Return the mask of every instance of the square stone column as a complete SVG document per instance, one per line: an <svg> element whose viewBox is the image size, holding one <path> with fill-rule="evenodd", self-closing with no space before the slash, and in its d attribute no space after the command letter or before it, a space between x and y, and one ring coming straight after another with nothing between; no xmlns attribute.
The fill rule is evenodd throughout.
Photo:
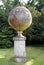
<svg viewBox="0 0 44 65"><path fill-rule="evenodd" d="M13 38L14 42L14 61L19 62L26 62L26 56L25 43L26 37L22 36L17 36Z"/></svg>

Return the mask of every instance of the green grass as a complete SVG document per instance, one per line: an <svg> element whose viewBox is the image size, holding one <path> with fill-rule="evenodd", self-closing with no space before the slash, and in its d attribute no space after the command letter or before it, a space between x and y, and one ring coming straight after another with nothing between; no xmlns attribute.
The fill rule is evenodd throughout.
<svg viewBox="0 0 44 65"><path fill-rule="evenodd" d="M26 47L27 59L27 61L30 61L32 58L34 61L33 65L44 65L44 47ZM9 48L7 49L0 49L0 65L25 65L25 63L19 63L13 62L12 58L14 55L14 49L13 48ZM28 63L28 65L29 65L29 64Z"/></svg>

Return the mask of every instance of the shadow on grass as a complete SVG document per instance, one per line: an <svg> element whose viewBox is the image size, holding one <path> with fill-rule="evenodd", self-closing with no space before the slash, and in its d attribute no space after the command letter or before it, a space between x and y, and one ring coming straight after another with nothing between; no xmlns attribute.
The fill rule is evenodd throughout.
<svg viewBox="0 0 44 65"><path fill-rule="evenodd" d="M14 61L14 57L11 57L8 61L8 65L24 65L24 63L20 62L19 63Z"/></svg>
<svg viewBox="0 0 44 65"><path fill-rule="evenodd" d="M0 58L0 65L17 65L16 62L13 62L13 58L8 59L6 58Z"/></svg>
<svg viewBox="0 0 44 65"><path fill-rule="evenodd" d="M13 56L10 60L9 58L9 64L12 65L33 65L34 61L33 59L29 60L24 63L25 62L16 62L15 63L14 58ZM10 64L10 62L11 62L11 63Z"/></svg>

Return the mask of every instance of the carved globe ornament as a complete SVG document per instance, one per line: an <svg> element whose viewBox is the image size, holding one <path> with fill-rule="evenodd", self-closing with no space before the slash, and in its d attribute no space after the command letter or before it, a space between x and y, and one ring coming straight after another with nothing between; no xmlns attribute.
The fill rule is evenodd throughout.
<svg viewBox="0 0 44 65"><path fill-rule="evenodd" d="M18 6L14 8L13 8L11 12L9 14L8 21L12 28L15 29L15 30L21 32L19 31L24 31L26 29L31 25L32 21L32 16L30 12L26 7L22 6Z"/></svg>

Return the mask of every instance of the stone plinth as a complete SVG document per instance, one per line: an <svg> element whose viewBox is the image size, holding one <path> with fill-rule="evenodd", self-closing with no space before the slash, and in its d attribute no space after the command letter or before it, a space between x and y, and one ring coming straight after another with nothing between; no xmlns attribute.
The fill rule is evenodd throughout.
<svg viewBox="0 0 44 65"><path fill-rule="evenodd" d="M25 46L25 42L26 38L23 36L17 36L13 38L14 42L14 61L19 62L25 62L26 60L26 55Z"/></svg>

